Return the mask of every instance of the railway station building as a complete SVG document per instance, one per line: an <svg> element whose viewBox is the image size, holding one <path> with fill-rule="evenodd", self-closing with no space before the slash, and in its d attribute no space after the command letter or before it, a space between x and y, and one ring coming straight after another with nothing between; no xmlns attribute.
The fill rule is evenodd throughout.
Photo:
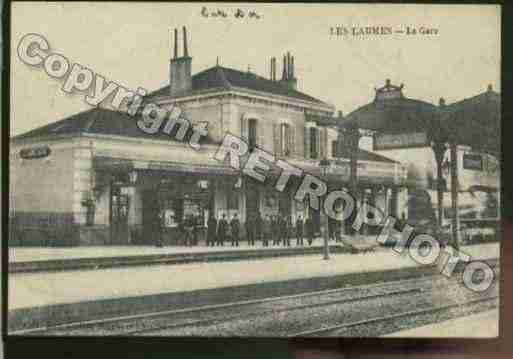
<svg viewBox="0 0 513 359"><path fill-rule="evenodd" d="M226 132L241 137L252 147L256 146L314 175L320 175L319 164L324 158L330 162L329 185L346 189L349 178L349 160L338 142L337 121L343 120L332 105L298 90L293 55L284 55L281 79L277 75L277 61L272 57L269 77L218 65L194 74L186 43L185 28L183 56L178 56L178 37L175 31L175 45L170 64L169 85L150 93L145 99L167 109L178 106L192 124L207 123L208 135L201 138L199 150L161 131L154 134L144 133L136 124L140 115L130 116L126 112L97 107L71 116L12 138L10 144L10 245L58 246L152 244L157 231L162 233L165 244L178 244L182 235L180 230L183 219L192 214L204 228L209 215L232 217L236 212L243 225L250 216L281 213L294 222L298 215L312 217L318 231L320 226L319 213L308 208L308 204L293 201L293 193L278 193L273 188L274 183L254 183L225 164L213 158ZM379 153L358 149L358 184L362 194L360 201L370 200L387 214L399 215L407 200L404 189L407 177L406 168L398 161Z"/></svg>

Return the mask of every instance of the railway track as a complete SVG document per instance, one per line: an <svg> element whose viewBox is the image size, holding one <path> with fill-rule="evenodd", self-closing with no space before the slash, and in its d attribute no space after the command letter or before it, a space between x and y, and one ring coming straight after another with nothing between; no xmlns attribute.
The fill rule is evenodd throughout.
<svg viewBox="0 0 513 359"><path fill-rule="evenodd" d="M497 300L498 296L494 295L483 298L478 298L463 302L455 303L418 310L408 311L384 316L380 316L348 323L343 323L335 325L331 325L327 327L323 327L295 333L290 335L290 337L328 336L332 336L328 334L339 333L355 327L373 325L380 322L387 322L408 317L410 318L427 314L431 314L456 308L490 301Z"/></svg>
<svg viewBox="0 0 513 359"><path fill-rule="evenodd" d="M240 314L227 315L220 318L213 318L201 319L185 323L176 323L158 327L157 330L162 330L167 329L178 328L187 326L208 325L214 324L218 322L224 322L232 320L237 320L239 319L257 315L264 315L272 313L287 312L285 311L306 309L316 307L327 306L337 304L346 304L366 300L374 299L386 296L388 297L393 296L410 294L422 292L422 288L412 288L414 289L397 290L379 294L374 294L347 299L331 300L315 304L311 304L297 305L279 309L272 309L256 312L246 313L242 315ZM149 331L153 331L156 329L152 328L153 329L142 329L129 331L125 334L134 335L146 333Z"/></svg>
<svg viewBox="0 0 513 359"><path fill-rule="evenodd" d="M337 305L344 305L359 304L367 302L406 296L417 296L426 291L448 287L454 287L459 281L430 277L420 278L353 287L311 292L293 295L206 306L197 308L164 311L128 316L124 316L81 322L64 324L51 327L37 328L11 333L15 335L119 335L127 336L136 335L146 335L160 331L173 330L180 330L187 327L192 328L210 326L238 320L293 311L306 310ZM325 330L325 327L317 330Z"/></svg>
<svg viewBox="0 0 513 359"><path fill-rule="evenodd" d="M309 292L293 295L235 302L174 310L162 311L123 316L79 322L75 322L46 327L42 327L23 330L12 332L13 335L45 335L62 334L65 332L83 332L89 329L93 330L99 327L124 327L128 324L144 320L160 320L164 319L169 320L176 319L177 316L195 316L214 313L224 314L219 320L227 320L242 316L240 313L234 314L225 314L241 308L275 303L283 301L307 299L312 297L332 295L347 293L350 297L345 300L349 302L361 299L363 295L350 296L351 292L380 290L392 286L391 283L409 285L413 287L407 289L386 291L380 296L390 295L397 295L401 293L410 293L417 292L418 288L415 285L420 279L409 279L406 280L344 288ZM184 320L167 325L153 326L149 329L124 329L121 334L126 335L141 333L149 330L213 323L213 318L204 318L202 319ZM289 310L295 308L306 308L315 305L319 305L319 303L308 305L301 305L292 307L288 307ZM345 299L339 300L331 300L325 305L340 303ZM370 298L376 297L376 295L371 295L367 297ZM245 315L255 314L252 312Z"/></svg>
<svg viewBox="0 0 513 359"><path fill-rule="evenodd" d="M336 304L316 305L297 307L292 305L284 310L272 310L265 312L231 315L218 320L198 322L191 325L181 325L163 326L157 329L139 330L133 335L168 336L267 336L290 336L290 333L302 333L318 327L320 322L330 326L334 324L368 321L370 316L382 316L383 314L394 313L401 309L412 313L416 311L419 317L422 309L432 308L433 304L443 299L454 303L447 308L454 308L452 314L466 312L459 307L467 304L483 302L482 298L474 302L469 303L462 301L454 302L455 298L461 299L461 292L467 291L454 282L452 284L442 285L432 289L400 293L390 296L386 294L359 298L349 301L340 301ZM370 320L367 326L369 330L362 336L374 336L383 334L376 328L370 328L371 324ZM415 320L410 327L418 325Z"/></svg>

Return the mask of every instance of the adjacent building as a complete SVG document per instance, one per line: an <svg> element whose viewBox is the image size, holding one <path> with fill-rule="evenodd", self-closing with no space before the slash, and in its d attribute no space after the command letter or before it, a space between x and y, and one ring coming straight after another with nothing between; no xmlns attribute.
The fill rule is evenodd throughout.
<svg viewBox="0 0 513 359"><path fill-rule="evenodd" d="M438 189L437 162L433 145L436 140L433 136L440 130L446 131L445 137L457 142L456 154L457 158L457 185L459 214L462 230L469 233L476 232L491 234L499 227L500 209L500 96L490 85L483 93L448 105L442 97L437 106L428 102L409 98L404 95L404 85L394 86L390 80L386 80L385 85L375 89L375 99L347 115L345 121L354 121L366 133L367 139L361 142L369 144L366 149L400 162L407 168L407 179L405 183L409 199L407 205L403 207L404 215L412 224L429 219L430 215L420 210L422 201L429 201L429 208L433 208L431 220L438 205L437 187ZM444 143L443 157L441 162L443 197L443 218L442 225L450 225L452 214L450 163L451 159L448 143Z"/></svg>

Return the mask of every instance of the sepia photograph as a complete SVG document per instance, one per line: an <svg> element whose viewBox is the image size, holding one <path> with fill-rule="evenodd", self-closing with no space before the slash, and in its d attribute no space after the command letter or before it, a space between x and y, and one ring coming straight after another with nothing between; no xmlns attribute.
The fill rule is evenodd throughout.
<svg viewBox="0 0 513 359"><path fill-rule="evenodd" d="M8 166L7 235L7 309L6 332L9 337L86 337L445 338L499 338L501 295L501 6L493 5L262 3L72 2L15 2L10 3L9 72Z"/></svg>

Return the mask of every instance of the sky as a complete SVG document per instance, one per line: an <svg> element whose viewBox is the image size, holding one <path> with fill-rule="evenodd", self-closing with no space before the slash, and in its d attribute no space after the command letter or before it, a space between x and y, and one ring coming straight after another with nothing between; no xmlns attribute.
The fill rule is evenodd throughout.
<svg viewBox="0 0 513 359"><path fill-rule="evenodd" d="M146 3L142 2L82 3L14 2L11 8L11 135L19 134L89 108L84 93L67 94L61 90L62 82L48 76L42 68L27 66L18 57L16 51L21 38L28 33L36 33L44 36L50 44L50 51L65 55L72 63L78 63L111 80L132 89L142 87L151 91L169 83L169 62L173 47L171 36L172 29L186 26L189 33L189 52L192 57L192 72L196 73L215 65L217 57L222 66L251 71L269 77L269 58L274 56L278 59L277 74L281 77L283 53L290 51L295 58L296 76L299 82L299 90L330 103L346 114L373 100L374 88L382 86L388 77L395 84L404 83L404 96L435 103L442 97L449 103L473 96L485 90L488 84L500 91L500 7L493 5L314 4ZM363 36L331 36L330 29L337 26L347 27L384 26L403 31L408 27L438 28L438 35L408 35L402 34ZM238 19L233 16L237 8L247 11L252 10L263 17L259 19ZM210 11L222 10L229 14L227 18L201 17L203 5Z"/></svg>

